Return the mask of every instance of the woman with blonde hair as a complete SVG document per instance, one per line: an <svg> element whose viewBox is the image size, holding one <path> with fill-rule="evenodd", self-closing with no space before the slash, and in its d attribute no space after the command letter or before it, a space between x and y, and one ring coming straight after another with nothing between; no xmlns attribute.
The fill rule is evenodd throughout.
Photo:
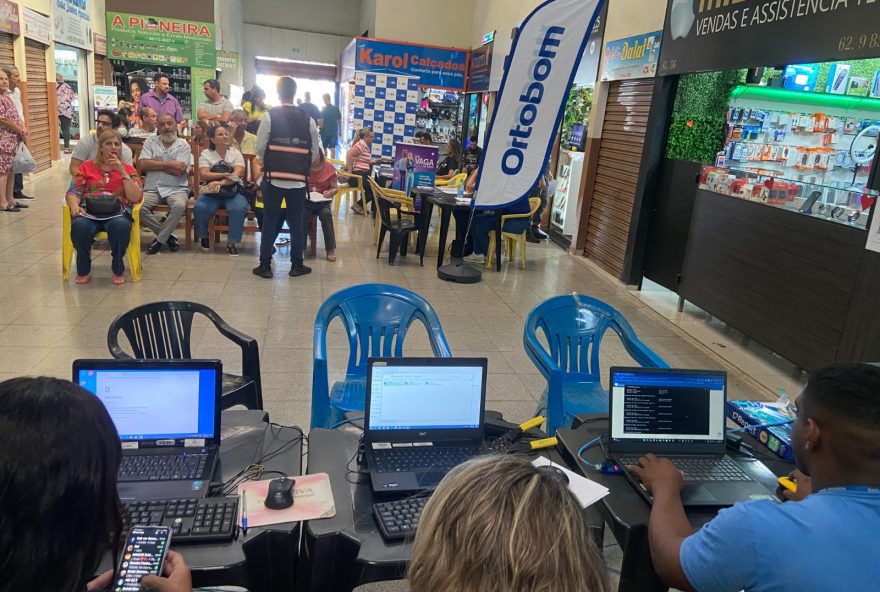
<svg viewBox="0 0 880 592"><path fill-rule="evenodd" d="M582 509L567 488L567 482L552 469L535 467L524 460L505 456L484 456L462 464L445 477L424 509L417 532L408 577L411 592L607 592L608 582L602 557L588 533Z"/></svg>
<svg viewBox="0 0 880 592"><path fill-rule="evenodd" d="M371 156L371 148L375 135L371 128L367 127L359 130L356 134L352 147L346 152L345 165L345 171L358 175L362 178L362 184L364 191L366 203L372 203L374 196L369 182L372 172L372 166L382 160ZM352 210L361 215L365 214L361 206L356 203L352 205ZM354 180L349 180L350 186L354 186Z"/></svg>

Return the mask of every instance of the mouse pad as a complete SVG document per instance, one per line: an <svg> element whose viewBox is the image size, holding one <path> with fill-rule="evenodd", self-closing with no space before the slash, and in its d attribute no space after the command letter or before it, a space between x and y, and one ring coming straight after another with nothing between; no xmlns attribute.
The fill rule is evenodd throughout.
<svg viewBox="0 0 880 592"><path fill-rule="evenodd" d="M238 488L239 499L246 492L248 528L291 522L333 517L336 513L329 477L325 472L295 477L294 494L294 503L291 507L281 510L268 509L264 504L271 479L244 482ZM241 515L239 514L238 520L240 524Z"/></svg>

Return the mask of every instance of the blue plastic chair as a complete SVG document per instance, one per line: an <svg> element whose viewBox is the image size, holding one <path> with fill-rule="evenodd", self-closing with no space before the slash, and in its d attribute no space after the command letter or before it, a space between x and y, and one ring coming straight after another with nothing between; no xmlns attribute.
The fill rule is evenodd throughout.
<svg viewBox="0 0 880 592"><path fill-rule="evenodd" d="M570 426L575 416L582 413L608 413L608 393L601 387L599 354L601 341L608 328L613 330L620 338L629 354L642 367L668 368L667 363L639 340L628 321L614 308L594 298L574 293L550 298L537 306L529 313L524 330L523 341L526 352L549 384L538 406L539 415L546 409L547 433L554 434L558 428ZM549 353L537 337L540 330L550 347Z"/></svg>
<svg viewBox="0 0 880 592"><path fill-rule="evenodd" d="M408 329L413 322L420 321L425 325L433 352L436 357L451 357L451 351L443 332L438 316L426 300L413 292L397 286L381 284L363 284L344 289L330 296L318 311L315 321L311 428L330 428L342 420L345 412L365 410L365 399L367 363L369 357L403 357L403 345ZM329 389L326 338L329 325L338 316L341 320L348 334L350 350L345 382L337 382Z"/></svg>

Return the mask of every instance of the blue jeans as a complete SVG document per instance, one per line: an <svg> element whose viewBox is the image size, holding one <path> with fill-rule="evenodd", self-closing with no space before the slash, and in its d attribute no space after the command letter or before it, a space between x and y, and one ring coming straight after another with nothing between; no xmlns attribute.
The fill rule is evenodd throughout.
<svg viewBox="0 0 880 592"><path fill-rule="evenodd" d="M281 205L282 201L286 202L285 215L290 232L291 248L291 263L295 266L303 264L303 237L305 233L302 224L302 214L306 197L306 188L287 189L276 187L264 179L262 183L263 219L261 234L260 255L260 265L269 265L272 259L272 249L278 234L278 225L281 219L282 211Z"/></svg>
<svg viewBox="0 0 880 592"><path fill-rule="evenodd" d="M222 208L228 211L228 242L236 244L241 242L246 214L249 208L249 201L242 195L238 193L235 197L223 199L203 195L199 196L193 208L193 214L195 225L199 238L208 238L208 223L216 210Z"/></svg>
<svg viewBox="0 0 880 592"><path fill-rule="evenodd" d="M76 250L76 258L77 276L89 275L91 268L90 250L96 234L101 231L106 231L111 249L111 268L114 275L122 275L124 271L124 257L130 238L132 222L125 216L120 216L102 221L97 221L80 216L71 219L71 240Z"/></svg>
<svg viewBox="0 0 880 592"><path fill-rule="evenodd" d="M492 213L477 213L472 221L470 234L473 242L473 252L480 255L488 255L489 232L496 229L496 214ZM507 221L503 228L503 232L518 234L523 232L529 227L530 221L528 218L522 218Z"/></svg>

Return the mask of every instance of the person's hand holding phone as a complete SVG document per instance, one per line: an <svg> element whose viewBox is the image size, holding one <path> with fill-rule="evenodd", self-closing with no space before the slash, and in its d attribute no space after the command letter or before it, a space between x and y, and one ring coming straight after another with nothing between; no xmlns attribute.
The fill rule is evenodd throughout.
<svg viewBox="0 0 880 592"><path fill-rule="evenodd" d="M190 569L186 564L181 554L172 550L168 550L165 558L163 572L163 576L150 575L144 576L141 581L142 588L156 592L192 592L192 579Z"/></svg>

